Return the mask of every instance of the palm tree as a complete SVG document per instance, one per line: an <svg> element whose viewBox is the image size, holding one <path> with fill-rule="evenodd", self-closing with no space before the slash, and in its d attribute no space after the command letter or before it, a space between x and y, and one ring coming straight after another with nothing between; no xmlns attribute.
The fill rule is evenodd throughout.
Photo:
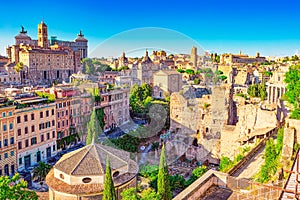
<svg viewBox="0 0 300 200"><path fill-rule="evenodd" d="M52 166L49 164L43 162L39 162L37 168L36 166L33 170L33 179L34 179L41 182L41 186L43 185L42 182L43 181L44 181L49 171L51 170Z"/></svg>

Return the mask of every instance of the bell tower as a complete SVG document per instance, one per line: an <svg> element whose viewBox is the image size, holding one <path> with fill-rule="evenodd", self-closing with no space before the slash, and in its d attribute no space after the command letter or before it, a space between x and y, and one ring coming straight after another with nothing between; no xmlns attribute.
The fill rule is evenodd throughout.
<svg viewBox="0 0 300 200"><path fill-rule="evenodd" d="M49 44L48 39L48 33L47 26L44 22L44 21L43 19L39 25L38 23L38 46L45 48L48 48Z"/></svg>

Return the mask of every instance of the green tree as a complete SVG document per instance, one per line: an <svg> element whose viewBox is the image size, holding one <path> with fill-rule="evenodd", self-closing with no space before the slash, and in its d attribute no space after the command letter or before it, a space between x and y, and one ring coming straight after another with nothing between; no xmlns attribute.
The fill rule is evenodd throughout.
<svg viewBox="0 0 300 200"><path fill-rule="evenodd" d="M300 64L295 65L297 66L292 66L290 67L288 72L286 72L284 81L287 83L287 91L284 96L288 102L292 104L294 106L294 110L296 110L300 109L300 74L299 67L300 69ZM295 113L294 116L297 116Z"/></svg>
<svg viewBox="0 0 300 200"><path fill-rule="evenodd" d="M47 175L51 169L52 167L51 165L43 162L39 162L37 168L36 166L33 170L33 179L37 180L38 181L44 181Z"/></svg>
<svg viewBox="0 0 300 200"><path fill-rule="evenodd" d="M86 145L88 145L92 143L93 142L97 143L98 139L98 135L102 133L101 127L99 125L98 119L96 115L96 109L93 109L90 119L90 120L87 126L88 128L88 133L86 139Z"/></svg>
<svg viewBox="0 0 300 200"><path fill-rule="evenodd" d="M265 100L267 96L267 92L265 83L261 83L263 84L259 84L258 87L259 97L262 99L260 100Z"/></svg>
<svg viewBox="0 0 300 200"><path fill-rule="evenodd" d="M194 75L195 73L195 71L191 69L188 69L184 72L190 75Z"/></svg>
<svg viewBox="0 0 300 200"><path fill-rule="evenodd" d="M169 178L168 168L166 155L165 151L165 147L163 144L160 157L159 171L158 173L157 188L157 192L162 200L168 200L172 199L172 195L170 187Z"/></svg>
<svg viewBox="0 0 300 200"><path fill-rule="evenodd" d="M130 92L130 103L131 111L135 114L139 113L144 114L145 114L146 110L145 110L146 108L152 100L152 87L148 84L145 83L140 86L139 86L136 84L131 87Z"/></svg>
<svg viewBox="0 0 300 200"><path fill-rule="evenodd" d="M206 174L207 169L206 166L201 166L199 167L198 167L192 171L192 175L188 181L186 181L185 186L189 186L191 184L196 180L201 177L205 172Z"/></svg>
<svg viewBox="0 0 300 200"><path fill-rule="evenodd" d="M194 79L194 84L198 85L200 82L201 81L197 78Z"/></svg>
<svg viewBox="0 0 300 200"><path fill-rule="evenodd" d="M226 80L227 78L227 76L223 75L219 76L218 75L218 79L222 81Z"/></svg>
<svg viewBox="0 0 300 200"><path fill-rule="evenodd" d="M115 189L114 184L111 173L110 162L109 158L107 155L106 164L106 172L104 184L103 199L104 200L117 200L116 192Z"/></svg>
<svg viewBox="0 0 300 200"><path fill-rule="evenodd" d="M153 188L149 188L144 190L143 190L141 194L141 200L162 200L159 195L159 194L156 193L155 190L151 189Z"/></svg>
<svg viewBox="0 0 300 200"><path fill-rule="evenodd" d="M34 200L38 200L38 195L33 191L29 191L27 188L27 182L23 180L21 180L19 174L15 174L11 179L9 176L0 176L0 199L11 200L20 200L27 199Z"/></svg>
<svg viewBox="0 0 300 200"><path fill-rule="evenodd" d="M92 59L88 58L84 58L82 61L83 67L82 72L86 74L90 74L91 75L95 73L95 67L92 61Z"/></svg>
<svg viewBox="0 0 300 200"><path fill-rule="evenodd" d="M182 73L184 73L186 71L182 69L177 69L177 72Z"/></svg>
<svg viewBox="0 0 300 200"><path fill-rule="evenodd" d="M122 200L136 200L140 199L138 195L137 196L136 188L129 188L124 190L121 192L121 194Z"/></svg>

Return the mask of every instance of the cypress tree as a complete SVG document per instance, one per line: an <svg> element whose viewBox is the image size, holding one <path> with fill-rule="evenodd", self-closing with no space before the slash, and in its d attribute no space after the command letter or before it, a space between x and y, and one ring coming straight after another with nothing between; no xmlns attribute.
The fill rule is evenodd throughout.
<svg viewBox="0 0 300 200"><path fill-rule="evenodd" d="M117 198L115 190L114 185L111 174L110 161L108 156L107 155L106 164L106 172L104 185L103 198L102 200L117 200Z"/></svg>
<svg viewBox="0 0 300 200"><path fill-rule="evenodd" d="M98 140L98 136L101 132L101 129L99 125L98 118L97 118L95 109L93 109L90 119L90 122L89 120L87 127L88 125L88 133L86 139L86 145L88 145L92 143L94 139L95 144Z"/></svg>
<svg viewBox="0 0 300 200"><path fill-rule="evenodd" d="M166 157L165 149L164 145L163 145L160 157L160 161L159 168L157 186L157 191L160 196L161 199L164 200L171 200L172 198L172 194L170 188L169 178L168 167Z"/></svg>

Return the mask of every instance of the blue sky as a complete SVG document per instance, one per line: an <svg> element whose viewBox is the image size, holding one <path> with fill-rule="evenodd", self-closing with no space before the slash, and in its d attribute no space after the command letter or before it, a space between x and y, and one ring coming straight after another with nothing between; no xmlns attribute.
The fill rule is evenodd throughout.
<svg viewBox="0 0 300 200"><path fill-rule="evenodd" d="M85 0L77 1L71 0L61 1L37 1L33 0L25 2L16 0L1 2L0 23L0 54L5 54L5 47L14 42L14 36L19 32L21 24L28 30L28 34L33 38L37 38L37 24L44 18L49 30L49 35L56 35L60 39L73 40L81 28L89 41L90 53L99 45L116 34L136 28L151 27L165 28L179 32L193 39L206 50L214 51L219 53L230 52L236 53L240 50L251 55L258 51L263 55L279 55L294 54L296 50L300 48L300 13L298 9L300 4L297 0L273 1L251 0L199 0L147 1L135 0L131 1L101 0ZM160 40L156 37L152 38L151 32L146 32L138 41L133 37L120 39L124 43L139 43L142 38ZM120 45L116 42L112 42L112 48L119 50L109 54L118 54L122 50L128 51L124 45ZM184 46L185 40L176 40L176 35L168 42L178 47ZM160 48L174 48L164 44L164 40L169 40L162 36ZM190 53L184 47L182 53Z"/></svg>

